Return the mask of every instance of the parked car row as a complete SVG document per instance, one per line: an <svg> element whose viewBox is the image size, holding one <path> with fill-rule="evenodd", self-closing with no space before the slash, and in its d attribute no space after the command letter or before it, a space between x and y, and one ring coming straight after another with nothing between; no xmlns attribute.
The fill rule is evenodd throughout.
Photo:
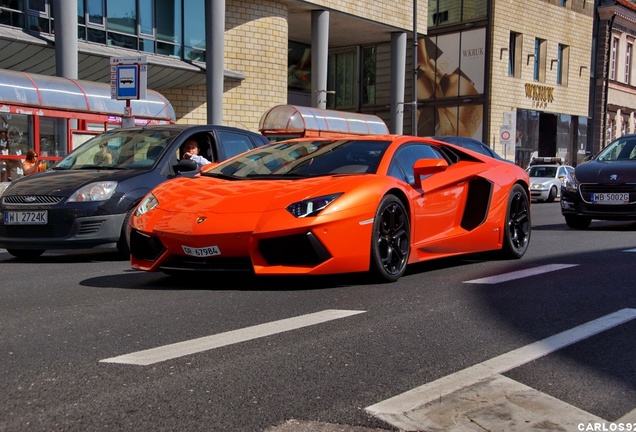
<svg viewBox="0 0 636 432"><path fill-rule="evenodd" d="M518 258L526 254L531 232L530 200L552 202L559 197L564 220L570 228L586 229L593 220L636 220L636 134L618 138L593 159L574 168L554 158L535 158L527 170L515 166L480 141L464 137L421 137L386 135L382 133L321 135L271 142L264 135L237 128L214 126L163 125L111 130L88 141L45 172L28 176L0 188L0 246L19 259L33 259L50 249L68 249L115 245L135 269L166 272L244 270L258 275L311 274L369 271L385 281L398 280L409 263L451 255L497 250L505 257ZM186 156L185 143L195 140L201 158Z"/></svg>

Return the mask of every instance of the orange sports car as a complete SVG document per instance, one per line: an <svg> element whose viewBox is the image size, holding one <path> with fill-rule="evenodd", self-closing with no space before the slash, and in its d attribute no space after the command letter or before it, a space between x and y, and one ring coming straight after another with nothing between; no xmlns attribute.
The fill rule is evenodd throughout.
<svg viewBox="0 0 636 432"><path fill-rule="evenodd" d="M333 137L304 137L268 144L216 165L205 166L199 177L173 179L158 186L142 200L131 219L131 264L134 269L172 274L187 271L249 271L257 275L319 275L339 273L372 272L384 281L394 281L403 275L408 264L437 258L477 252L499 250L504 258L521 258L528 248L531 228L528 173L516 165L430 138L392 135L352 135Z"/></svg>

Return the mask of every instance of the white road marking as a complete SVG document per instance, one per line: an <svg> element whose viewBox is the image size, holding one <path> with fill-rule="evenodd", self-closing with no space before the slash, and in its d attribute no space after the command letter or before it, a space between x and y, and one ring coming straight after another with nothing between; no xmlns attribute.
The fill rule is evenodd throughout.
<svg viewBox="0 0 636 432"><path fill-rule="evenodd" d="M136 365L148 365L163 361L209 350L276 334L355 315L367 312L366 311L344 310L327 310L249 327L163 346L106 359L99 361L106 363L116 363Z"/></svg>
<svg viewBox="0 0 636 432"><path fill-rule="evenodd" d="M578 266L578 264L550 264L528 269L502 274L494 276L466 281L463 283L486 284L495 284L537 275L568 268Z"/></svg>
<svg viewBox="0 0 636 432"><path fill-rule="evenodd" d="M626 252L636 252L636 248L632 249L630 249L623 251Z"/></svg>
<svg viewBox="0 0 636 432"><path fill-rule="evenodd" d="M366 408L367 412L403 430L417 430L417 422L412 418L421 416L426 404L436 400L438 406L450 394L464 388L515 368L577 342L636 318L636 309L623 309L613 313L504 354L468 368L415 388Z"/></svg>

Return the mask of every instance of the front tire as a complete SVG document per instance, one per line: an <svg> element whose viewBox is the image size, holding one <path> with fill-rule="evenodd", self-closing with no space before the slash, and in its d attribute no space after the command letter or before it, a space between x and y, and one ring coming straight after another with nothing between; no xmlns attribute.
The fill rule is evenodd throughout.
<svg viewBox="0 0 636 432"><path fill-rule="evenodd" d="M521 258L525 253L529 245L531 230L530 205L530 201L524 188L516 183L511 190L509 195L506 216L504 238L501 251L504 258L513 259Z"/></svg>
<svg viewBox="0 0 636 432"><path fill-rule="evenodd" d="M410 252L410 224L408 214L403 204L396 196L389 194L383 198L376 212L373 225L371 249L371 269L373 273L385 282L393 282L398 280L405 272Z"/></svg>
<svg viewBox="0 0 636 432"><path fill-rule="evenodd" d="M46 250L40 250L20 249L7 249L7 252L11 255L19 259L23 259L28 260L37 258L43 254Z"/></svg>
<svg viewBox="0 0 636 432"><path fill-rule="evenodd" d="M130 220L136 208L136 204L132 209L128 211L124 219L121 233L120 238L117 243L117 250L120 256L125 259L130 259L130 235L131 233Z"/></svg>
<svg viewBox="0 0 636 432"><path fill-rule="evenodd" d="M554 186L552 186L550 190L548 198L546 200L547 203L551 203L554 202L557 196L557 188Z"/></svg>

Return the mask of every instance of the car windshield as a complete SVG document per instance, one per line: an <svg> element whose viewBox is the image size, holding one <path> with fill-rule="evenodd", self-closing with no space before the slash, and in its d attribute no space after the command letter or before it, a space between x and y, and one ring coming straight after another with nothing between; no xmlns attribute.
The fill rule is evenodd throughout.
<svg viewBox="0 0 636 432"><path fill-rule="evenodd" d="M534 177L555 178L557 171L557 166L551 167L553 166L544 167L546 166L534 166L529 169L529 177Z"/></svg>
<svg viewBox="0 0 636 432"><path fill-rule="evenodd" d="M55 165L53 169L64 170L97 169L150 169L165 149L180 131L175 129L151 128L149 129L117 129L103 133L89 140L80 146Z"/></svg>
<svg viewBox="0 0 636 432"><path fill-rule="evenodd" d="M608 161L631 160L636 161L636 137L632 136L627 138L620 138L616 140L609 145L597 156L597 160L602 161Z"/></svg>
<svg viewBox="0 0 636 432"><path fill-rule="evenodd" d="M219 165L208 171L204 175L219 175L225 177L239 178L286 177L300 177L360 173L375 173L384 152L389 145L391 141L360 140L323 140L275 143L248 152L238 157Z"/></svg>

